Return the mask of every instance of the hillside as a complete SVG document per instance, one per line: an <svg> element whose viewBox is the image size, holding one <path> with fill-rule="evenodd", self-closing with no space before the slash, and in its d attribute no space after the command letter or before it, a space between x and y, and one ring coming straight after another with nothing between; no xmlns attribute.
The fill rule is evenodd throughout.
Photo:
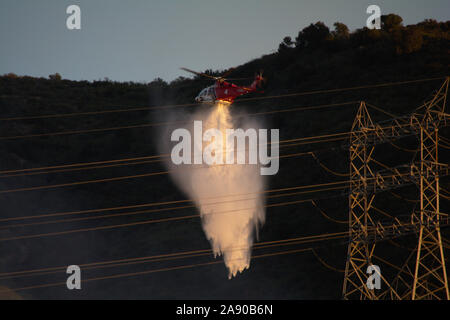
<svg viewBox="0 0 450 320"><path fill-rule="evenodd" d="M262 69L267 80L263 92L239 98L231 107L232 113L260 119L270 128L280 128L280 140L331 134L350 130L360 100L364 100L395 115L407 115L431 97L450 73L450 22L427 20L416 25L403 26L398 15L383 16L382 30L359 29L351 33L343 23L337 23L332 31L320 21L301 30L296 39L284 38L277 51L236 67L231 77L253 77L254 73ZM57 74L48 79L8 74L0 77L0 133L1 171L141 157L158 154L159 126L144 126L182 117L199 107L150 108L176 104L191 104L196 94L211 83L201 78L179 78L169 83L156 79L149 83L120 83L105 79L93 82L64 80ZM78 292L79 297L114 298L254 298L297 298L319 299L340 297L343 274L325 269L312 253L254 260L249 270L228 282L223 264L180 271L93 283L91 289ZM0 245L0 272L99 261L191 250L209 247L198 218L65 235L7 241L7 245ZM1 218L114 207L145 203L171 201L186 198L166 174L124 180L0 194ZM348 225L327 220L317 208L307 203L268 209L266 222L259 232L259 242L345 231ZM146 162L133 165L16 176L0 179L1 190L139 175L167 170L161 162ZM325 171L311 155L281 159L279 173L268 180L268 189L342 181L347 178ZM136 215L0 229L0 238L145 221L154 217L150 214ZM281 155L313 151L322 164L339 173L349 172L348 153L342 140L292 146L280 149ZM411 212L415 204L405 199L417 199L417 190L413 185L377 196L376 206L394 216ZM414 153L400 150L417 149L417 141L411 136L397 142L397 148L391 145L377 146L375 158L384 164L392 166L411 161ZM315 195L319 208L333 218L344 222L348 214L348 199L337 191L328 191ZM396 245L383 243L379 246L380 254L399 264L416 240L411 236L399 240ZM317 252L328 264L344 269L346 245L322 246ZM43 288L22 293L25 297L48 298L73 298L62 288ZM0 284L13 288L30 285L30 278L8 279ZM270 113L293 108L345 103L350 101L355 103L327 108ZM62 281L66 275L39 276L33 283ZM150 266L142 265L104 271L110 273L141 271ZM430 78L435 80L377 87L373 85ZM385 120L389 116L370 108L373 121ZM364 88L312 94L311 92L368 85ZM449 163L449 149L439 150L441 162ZM159 268L181 264L170 262L156 262L152 267ZM176 216L195 214L190 208L176 211ZM300 92L309 94L278 98L267 97ZM98 112L102 113L60 117L60 114ZM441 185L450 191L450 179L442 178ZM448 201L443 199L440 210L449 212ZM174 212L157 213L157 218L172 217ZM49 136L16 137L47 133L63 133ZM443 137L450 138L448 127L439 131ZM290 196L279 201L294 201L302 197ZM109 130L79 133L75 131L99 129ZM103 112L139 108L128 112ZM188 281L177 272L189 273ZM10 118L35 116L31 120ZM94 270L89 277L103 274ZM193 259L184 264L199 262ZM220 72L208 70L212 75Z"/></svg>

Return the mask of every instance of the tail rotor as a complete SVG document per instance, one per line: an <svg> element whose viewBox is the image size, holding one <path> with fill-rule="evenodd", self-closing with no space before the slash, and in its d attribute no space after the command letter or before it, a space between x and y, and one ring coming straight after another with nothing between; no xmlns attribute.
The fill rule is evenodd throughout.
<svg viewBox="0 0 450 320"><path fill-rule="evenodd" d="M255 79L257 82L257 86L260 87L261 87L266 83L267 79L263 77L263 71L262 69L255 75Z"/></svg>

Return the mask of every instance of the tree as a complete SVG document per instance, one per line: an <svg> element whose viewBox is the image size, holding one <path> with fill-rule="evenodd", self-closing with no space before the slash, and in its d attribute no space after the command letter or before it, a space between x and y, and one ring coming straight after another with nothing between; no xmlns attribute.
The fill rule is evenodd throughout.
<svg viewBox="0 0 450 320"><path fill-rule="evenodd" d="M355 32L351 34L351 39L353 43L357 46L371 46L377 44L383 38L381 33L380 30L374 29L368 29L367 27L363 27L363 28L355 30Z"/></svg>
<svg viewBox="0 0 450 320"><path fill-rule="evenodd" d="M14 79L19 77L14 73L10 72L12 73L5 74L4 76L8 78L12 79Z"/></svg>
<svg viewBox="0 0 450 320"><path fill-rule="evenodd" d="M398 15L394 14L390 14L386 15L382 15L381 17L381 21L382 25L381 26L382 30L388 31L389 32L397 28L401 27L403 19Z"/></svg>
<svg viewBox="0 0 450 320"><path fill-rule="evenodd" d="M286 47L292 48L295 44L292 40L290 36L287 36L283 38L283 42L282 43L286 45Z"/></svg>
<svg viewBox="0 0 450 320"><path fill-rule="evenodd" d="M149 83L148 84L149 87L157 87L164 88L168 86L168 83L161 78L159 77L157 77Z"/></svg>
<svg viewBox="0 0 450 320"><path fill-rule="evenodd" d="M425 20L419 23L418 22L418 26L420 26L424 28L424 29L428 29L430 30L439 28L439 24L436 20L432 19L425 19Z"/></svg>
<svg viewBox="0 0 450 320"><path fill-rule="evenodd" d="M329 28L322 22L316 22L315 24L311 24L307 27L300 31L296 39L296 46L300 48L305 47L317 46L324 42L324 40L328 38L330 34Z"/></svg>
<svg viewBox="0 0 450 320"><path fill-rule="evenodd" d="M278 50L278 52L285 52L291 49L295 46L295 44L292 40L290 36L285 36L287 37L284 37L282 42L280 44Z"/></svg>
<svg viewBox="0 0 450 320"><path fill-rule="evenodd" d="M422 46L423 42L423 37L421 31L416 27L409 27L411 28L406 28L401 31L401 36L399 40L396 44L396 54L408 54L420 50Z"/></svg>
<svg viewBox="0 0 450 320"><path fill-rule="evenodd" d="M49 79L51 80L58 81L62 79L61 75L58 73L53 74L49 75Z"/></svg>
<svg viewBox="0 0 450 320"><path fill-rule="evenodd" d="M349 31L348 27L344 24L339 22L335 22L334 25L335 28L333 32L332 33L333 37L337 39L348 39L350 34Z"/></svg>
<svg viewBox="0 0 450 320"><path fill-rule="evenodd" d="M172 86L176 86L180 84L181 84L187 80L188 80L188 78L181 76L180 76L175 79L171 81L169 85ZM196 76L196 78L200 78L200 76Z"/></svg>

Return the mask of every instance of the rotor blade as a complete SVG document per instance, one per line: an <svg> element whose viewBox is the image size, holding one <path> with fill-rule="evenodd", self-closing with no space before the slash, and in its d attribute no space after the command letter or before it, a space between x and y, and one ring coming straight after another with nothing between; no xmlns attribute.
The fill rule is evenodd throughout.
<svg viewBox="0 0 450 320"><path fill-rule="evenodd" d="M216 79L218 78L204 73L200 73L189 69L187 68L181 67L180 69L197 75L200 76L202 76L210 78L215 80Z"/></svg>
<svg viewBox="0 0 450 320"><path fill-rule="evenodd" d="M240 80L250 80L254 78L251 77L248 77L244 78L226 78L225 80L235 81Z"/></svg>

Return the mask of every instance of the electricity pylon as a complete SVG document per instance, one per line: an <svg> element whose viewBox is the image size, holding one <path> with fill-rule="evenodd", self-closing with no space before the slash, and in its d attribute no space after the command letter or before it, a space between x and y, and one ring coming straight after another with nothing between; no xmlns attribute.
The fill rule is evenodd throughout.
<svg viewBox="0 0 450 320"><path fill-rule="evenodd" d="M372 155L375 147L367 141L374 127L371 119L364 102L361 102L360 106L353 124L350 137L350 181L349 204L349 231L350 241L348 247L348 251L343 289L343 299L350 299L359 297L361 299L377 299L374 291L369 289L366 284L368 266L372 265L372 257L375 247L375 242L368 242L368 230L374 228L375 224L371 217L369 212L374 198L375 193L370 193L368 189L369 180L373 180L374 174L370 166Z"/></svg>
<svg viewBox="0 0 450 320"><path fill-rule="evenodd" d="M420 226L413 285L411 295L411 300L420 299L450 299L448 282L441 236L440 227L441 213L439 207L439 170L442 165L438 161L438 129L441 121L446 119L445 114L445 106L449 80L448 77L444 84L435 96L433 100L426 106L426 110L420 128L420 161L421 165L420 170L420 216L419 220Z"/></svg>
<svg viewBox="0 0 450 320"><path fill-rule="evenodd" d="M365 103L361 102L359 109L352 127L350 139L350 182L349 205L349 231L350 237L343 289L343 298L377 299L390 297L392 299L449 299L448 281L445 266L445 262L440 231L440 220L445 219L448 225L449 217L439 211L439 173L449 174L449 165L438 163L438 127L445 125L450 118L445 112L445 108L449 79L448 77L433 99L408 117L401 117L390 120L386 123L374 125L367 110ZM366 269L371 263L376 241L386 236L386 230L391 230L398 235L405 231L416 231L419 235L416 256L415 267L409 266L414 254L410 255L391 285L380 275L388 289L380 294L376 294L374 290L369 290L366 284ZM374 221L369 212L377 190L384 190L416 181L420 187L420 208L419 217L415 211L411 216L411 223L405 224L397 219L390 225L384 225ZM372 171L369 165L376 144L406 136L419 133L421 156L419 167L414 162L410 166L410 176L399 173L397 167L390 170L395 173L388 180L380 179L381 175ZM369 230L374 233L375 237L369 237Z"/></svg>

